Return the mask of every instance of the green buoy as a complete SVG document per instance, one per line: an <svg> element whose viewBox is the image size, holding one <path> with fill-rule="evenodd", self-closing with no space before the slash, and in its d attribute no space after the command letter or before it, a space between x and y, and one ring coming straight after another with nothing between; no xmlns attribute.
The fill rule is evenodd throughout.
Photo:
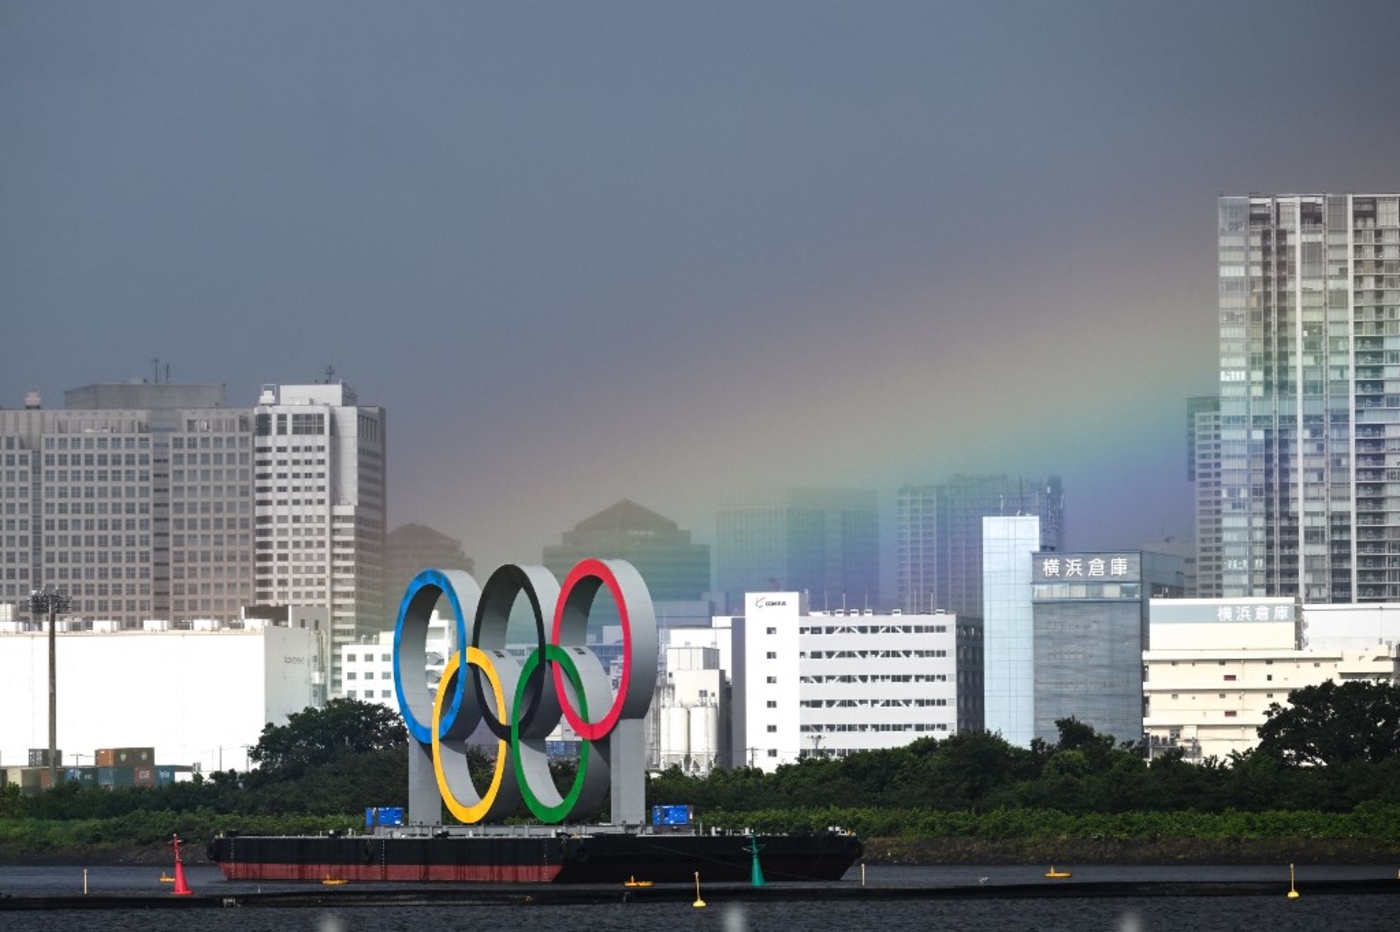
<svg viewBox="0 0 1400 932"><path fill-rule="evenodd" d="M752 858L751 881L751 886L756 887L761 887L765 885L765 882L759 859L759 852L762 848L757 843L755 836L750 835L750 843L748 849Z"/></svg>

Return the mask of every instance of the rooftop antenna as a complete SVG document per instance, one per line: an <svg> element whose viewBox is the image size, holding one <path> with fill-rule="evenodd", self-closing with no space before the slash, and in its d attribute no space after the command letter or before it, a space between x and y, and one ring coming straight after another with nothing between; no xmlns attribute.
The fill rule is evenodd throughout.
<svg viewBox="0 0 1400 932"><path fill-rule="evenodd" d="M335 372L333 365L328 364L325 370L325 384L333 384L333 379Z"/></svg>
<svg viewBox="0 0 1400 932"><path fill-rule="evenodd" d="M153 357L151 360L153 367L153 383L158 384L160 380L160 362L158 357Z"/></svg>

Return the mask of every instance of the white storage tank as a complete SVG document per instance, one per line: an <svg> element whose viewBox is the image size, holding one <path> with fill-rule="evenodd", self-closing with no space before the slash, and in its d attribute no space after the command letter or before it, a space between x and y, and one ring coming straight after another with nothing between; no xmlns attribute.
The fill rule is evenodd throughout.
<svg viewBox="0 0 1400 932"><path fill-rule="evenodd" d="M690 753L694 759L711 759L718 752L718 708L714 706L697 706L689 709L690 743Z"/></svg>
<svg viewBox="0 0 1400 932"><path fill-rule="evenodd" d="M669 733L670 743L664 746L666 753L676 760L682 760L691 753L689 718L689 710L683 707L672 706L664 709L663 726Z"/></svg>

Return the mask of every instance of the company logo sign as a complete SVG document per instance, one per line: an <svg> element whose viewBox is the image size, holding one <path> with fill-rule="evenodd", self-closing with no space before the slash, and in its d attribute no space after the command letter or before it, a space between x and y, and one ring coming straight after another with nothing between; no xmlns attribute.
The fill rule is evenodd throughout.
<svg viewBox="0 0 1400 932"><path fill-rule="evenodd" d="M586 560L575 566L561 586L544 566L506 564L497 569L482 588L464 571L423 570L410 584L402 600L395 631L393 660L398 703L410 736L431 758L439 793L451 813L466 824L498 820L513 813L521 800L542 822L553 823L594 813L610 791L609 738L621 721L643 718L650 704L657 676L657 638L654 608L642 577L629 562ZM605 585L617 606L623 635L623 659L619 686L615 691L605 667L586 645L586 631L595 596ZM430 693L425 672L428 621L436 603L445 596L456 618L456 651L447 661L436 690ZM576 778L566 794L558 792L549 770L544 741L562 719L583 739ZM466 753L466 741L482 722L497 741L496 763L485 793L474 788ZM509 613L520 595L525 597L533 613L537 646L522 663L505 650Z"/></svg>
<svg viewBox="0 0 1400 932"><path fill-rule="evenodd" d="M764 596L759 596L755 598L754 607L758 608L773 607L784 607L788 604L786 600L769 598Z"/></svg>

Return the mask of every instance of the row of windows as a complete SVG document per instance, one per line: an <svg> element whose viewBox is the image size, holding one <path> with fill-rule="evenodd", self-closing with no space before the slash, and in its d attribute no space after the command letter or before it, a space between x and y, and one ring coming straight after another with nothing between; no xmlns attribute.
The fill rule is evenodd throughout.
<svg viewBox="0 0 1400 932"><path fill-rule="evenodd" d="M43 446L47 450L57 449L66 450L149 449L149 436L129 437L86 437L80 438L56 437L45 437Z"/></svg>
<svg viewBox="0 0 1400 932"><path fill-rule="evenodd" d="M274 415L269 413L257 413L255 431L258 437L270 436L274 434L279 436L292 435L324 435L326 431L326 415L321 412L308 412L304 413L278 413Z"/></svg>
<svg viewBox="0 0 1400 932"><path fill-rule="evenodd" d="M172 470L172 483L218 482L235 481L248 482L250 478L250 470L246 468L216 468L211 469L207 468L186 470L177 468Z"/></svg>
<svg viewBox="0 0 1400 932"><path fill-rule="evenodd" d="M150 486L126 486L125 496L123 496L123 487L119 485L111 486L80 486L70 487L60 485L50 491L49 497L61 500L69 498L104 499L109 498L120 499L124 497L130 499L150 497ZM20 487L20 497L27 497L27 489Z"/></svg>
<svg viewBox="0 0 1400 932"><path fill-rule="evenodd" d="M894 733L915 732L944 731L948 730L947 723L838 723L804 724L799 727L802 733L855 733L888 732Z"/></svg>
<svg viewBox="0 0 1400 932"><path fill-rule="evenodd" d="M799 657L809 657L814 660L831 659L869 659L946 658L949 653L945 650L840 650L838 651L821 651L801 652Z"/></svg>
<svg viewBox="0 0 1400 932"><path fill-rule="evenodd" d="M846 699L802 700L799 705L805 708L899 708L922 707L944 707L948 705L948 700L944 698L936 699Z"/></svg>
<svg viewBox="0 0 1400 932"><path fill-rule="evenodd" d="M846 634L873 635L918 633L918 634L947 633L947 625L834 625L832 626L822 626L800 627L799 634L825 635Z"/></svg>
<svg viewBox="0 0 1400 932"><path fill-rule="evenodd" d="M124 539L121 535L92 534L84 535L73 534L70 541L70 535L62 534L58 535L46 535L44 539L45 549L76 547L100 547L105 548L110 546L145 547L150 546L149 535L144 534L139 536L134 534L126 535Z"/></svg>
<svg viewBox="0 0 1400 932"><path fill-rule="evenodd" d="M802 675L800 681L805 684L829 684L912 683L946 682L946 675L914 674L901 675L846 674L842 675ZM769 677L769 683L775 682L775 678Z"/></svg>
<svg viewBox="0 0 1400 932"><path fill-rule="evenodd" d="M124 561L122 551L61 551L45 552L45 562L61 564L70 563L76 564L139 563L148 563L150 559L149 552L140 552L138 557L137 551L126 551Z"/></svg>
<svg viewBox="0 0 1400 932"><path fill-rule="evenodd" d="M149 578L150 574L150 566L126 566L123 571L120 567L110 569L111 578L115 579L124 577L128 579ZM71 572L71 580L108 578L108 567L72 567ZM48 567L48 576L50 580L61 580L65 581L70 579L70 570L66 567ZM141 591L146 594L149 589L149 584L141 584Z"/></svg>
<svg viewBox="0 0 1400 932"><path fill-rule="evenodd" d="M137 482L139 477L139 481L144 483L149 481L150 477L149 471L145 469L139 471L134 468L123 470L102 468L81 470L77 469L69 470L60 468L56 470L47 468L44 473L44 482L48 484L73 482L80 483Z"/></svg>

